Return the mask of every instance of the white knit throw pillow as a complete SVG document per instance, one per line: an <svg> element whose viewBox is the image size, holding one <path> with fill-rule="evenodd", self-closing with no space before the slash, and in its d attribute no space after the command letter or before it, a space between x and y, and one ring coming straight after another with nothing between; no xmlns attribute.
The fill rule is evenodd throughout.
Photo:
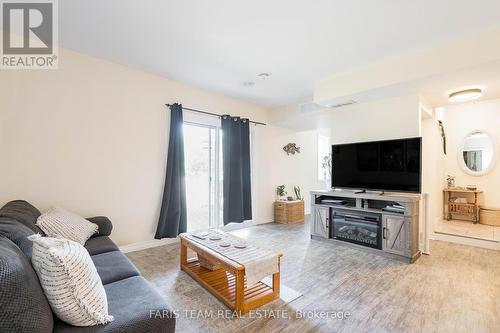
<svg viewBox="0 0 500 333"><path fill-rule="evenodd" d="M100 278L88 252L82 245L67 239L44 237L38 234L27 237L33 242L32 263L46 296L53 311L60 319L74 326L90 326L107 323L113 320L112 316L108 315L107 297Z"/></svg>
<svg viewBox="0 0 500 333"><path fill-rule="evenodd" d="M75 214L58 207L53 207L46 212L38 217L36 225L40 227L48 237L60 237L77 242L83 246L89 238L98 231L98 225L91 222Z"/></svg>

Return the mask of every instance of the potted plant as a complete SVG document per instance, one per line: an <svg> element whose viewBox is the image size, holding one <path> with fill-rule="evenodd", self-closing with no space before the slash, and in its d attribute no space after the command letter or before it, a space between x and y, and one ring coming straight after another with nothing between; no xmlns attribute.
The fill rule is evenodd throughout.
<svg viewBox="0 0 500 333"><path fill-rule="evenodd" d="M278 200L287 200L286 197L287 191L286 193L285 186L286 185L278 185L276 189L276 193L278 197Z"/></svg>
<svg viewBox="0 0 500 333"><path fill-rule="evenodd" d="M323 157L322 166L324 177L323 179L325 180L326 188L329 189L331 188L331 184L330 182L332 174L332 155L331 153Z"/></svg>
<svg viewBox="0 0 500 333"><path fill-rule="evenodd" d="M299 186L295 186L293 187L296 199L297 200L301 200L303 199L301 195L301 188Z"/></svg>
<svg viewBox="0 0 500 333"><path fill-rule="evenodd" d="M455 187L455 178L457 177L449 175L448 175L446 179L448 188L451 188Z"/></svg>

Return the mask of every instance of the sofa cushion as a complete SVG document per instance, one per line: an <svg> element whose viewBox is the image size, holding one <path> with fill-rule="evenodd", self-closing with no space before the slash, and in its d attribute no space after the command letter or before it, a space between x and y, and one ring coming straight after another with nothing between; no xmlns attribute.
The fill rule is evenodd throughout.
<svg viewBox="0 0 500 333"><path fill-rule="evenodd" d="M31 262L32 246L32 242L27 237L34 234L33 230L29 228L17 221L11 218L5 217L0 217L0 236L4 236L10 240L19 247L28 258Z"/></svg>
<svg viewBox="0 0 500 333"><path fill-rule="evenodd" d="M4 237L0 237L0 332L52 332L53 328L53 317L51 309L40 285L38 278L29 261L14 243Z"/></svg>
<svg viewBox="0 0 500 333"><path fill-rule="evenodd" d="M39 227L35 225L38 217L41 215L40 211L35 207L26 201L22 200L15 200L9 202L0 209L0 217L9 217L16 220L32 230L36 233L40 233L44 235L43 231Z"/></svg>
<svg viewBox="0 0 500 333"><path fill-rule="evenodd" d="M38 235L33 235L29 237L33 242L32 264L38 276L46 296L54 313L62 320L76 326L90 326L107 323L113 320L112 316L108 314L108 310L106 293L92 261L87 251L78 243L67 239L46 237Z"/></svg>
<svg viewBox="0 0 500 333"><path fill-rule="evenodd" d="M56 319L54 332L59 333L77 333L134 332L154 332L163 333L175 331L175 318L174 314L167 305L164 300L152 286L143 277L137 276L105 285L104 287L106 291L108 299L109 312L113 314L115 320L108 324L89 327L74 327Z"/></svg>
<svg viewBox="0 0 500 333"><path fill-rule="evenodd" d="M113 251L117 251L119 250L117 246L109 237L105 236L99 236L91 238L85 243L84 247L87 249L87 250L91 256L96 255L102 253Z"/></svg>
<svg viewBox="0 0 500 333"><path fill-rule="evenodd" d="M139 271L123 253L119 251L113 251L95 255L91 257L103 284L106 284L131 277L140 275Z"/></svg>

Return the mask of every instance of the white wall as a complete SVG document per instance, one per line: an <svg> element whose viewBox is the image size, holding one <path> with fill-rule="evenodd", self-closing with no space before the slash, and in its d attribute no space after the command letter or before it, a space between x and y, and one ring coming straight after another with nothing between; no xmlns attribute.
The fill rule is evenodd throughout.
<svg viewBox="0 0 500 333"><path fill-rule="evenodd" d="M448 143L448 153L445 159L445 175L449 174L456 177L456 185L463 186L470 184L476 184L478 188L484 191L483 197L485 205L496 207L500 207L500 163L498 163L498 154L500 147L500 99L484 101L453 106L445 109L446 117L444 122ZM496 162L493 170L486 175L477 177L469 175L462 170L458 162L458 149L466 135L474 130L485 130L492 136L496 147Z"/></svg>
<svg viewBox="0 0 500 333"><path fill-rule="evenodd" d="M332 144L389 139L420 136L419 95L406 95L399 97L364 103L333 109L327 109L315 112L300 112L299 105L294 105L272 110L270 114L270 122L277 125L282 126L300 131L327 128L331 129Z"/></svg>
<svg viewBox="0 0 500 333"><path fill-rule="evenodd" d="M420 136L420 128L419 99L417 95L409 95L352 106L338 112L333 111L329 119L331 130L331 136L332 144L404 138Z"/></svg>
<svg viewBox="0 0 500 333"><path fill-rule="evenodd" d="M301 113L298 104L271 110L270 115L270 120L273 124L287 128L276 132L268 146L269 158L274 160L279 167L269 174L272 187L282 184L290 185L297 184L301 186L305 197L306 213L310 210L309 194L311 190L323 189L327 186L324 181L318 180L317 163L317 137L319 133L329 135L332 144L411 137L420 137L419 97L415 95L410 95L340 108L308 113ZM294 156L288 156L280 149L289 142L293 142L302 147L302 153Z"/></svg>
<svg viewBox="0 0 500 333"><path fill-rule="evenodd" d="M27 199L43 211L51 205L59 205L82 215L107 215L113 220L115 227L112 237L119 245L123 245L152 239L156 226L163 187L166 160L169 114L164 103L180 102L187 106L216 112L246 116L270 125L255 127L255 204L254 219L257 224L273 221L272 205L276 186L284 183L292 194L292 185L299 185L306 200L306 212L309 212L309 191L326 187L324 182L317 179L317 136L319 132L331 134L331 143L338 143L420 136L418 96L410 95L304 115L291 107L269 111L255 105L212 93L127 67L67 50L60 49L60 69L53 71L1 71L0 78L0 150L2 158L0 165L0 204L15 199ZM292 141L302 148L301 154L287 156L282 147Z"/></svg>
<svg viewBox="0 0 500 333"><path fill-rule="evenodd" d="M116 226L111 237L120 245L128 244L152 239L156 227L164 180L167 148L169 112L163 104L180 102L187 106L219 113L246 116L259 121L267 122L267 110L255 105L199 89L127 67L67 50L60 49L60 69L51 71L1 71L0 76L0 205L14 199L26 199L43 211L51 205L59 205L84 216L108 215ZM271 159L275 153L268 150L268 142L275 130L272 126L257 126L256 131L256 162L259 169L255 183L257 196L254 215L256 222L268 222L272 220L273 190L268 190L272 183L266 171L274 166Z"/></svg>
<svg viewBox="0 0 500 333"><path fill-rule="evenodd" d="M429 210L430 214L431 230L433 230L433 224L438 220L442 218L443 206L443 198L442 191L445 184L445 160L441 135L438 125L438 118L436 112L432 117L422 121L422 191L429 194Z"/></svg>
<svg viewBox="0 0 500 333"><path fill-rule="evenodd" d="M275 199L275 188L279 185L284 184L289 195L294 196L293 185L300 186L302 194L305 200L305 213L310 214L310 190L326 189L325 182L318 179L318 153L317 149L318 135L320 131L316 130L302 131L299 132L284 128L277 128L273 136L267 141L266 150L267 159L271 160L273 164L272 168L265 170L259 168L260 172L265 172L268 180L268 186L264 193L271 193ZM294 143L301 148L301 153L293 155L287 155L282 148L289 143Z"/></svg>

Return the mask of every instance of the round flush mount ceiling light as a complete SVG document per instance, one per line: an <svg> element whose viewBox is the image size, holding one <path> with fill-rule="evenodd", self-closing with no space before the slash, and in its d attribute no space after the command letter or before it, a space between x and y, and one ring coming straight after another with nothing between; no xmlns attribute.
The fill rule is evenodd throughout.
<svg viewBox="0 0 500 333"><path fill-rule="evenodd" d="M482 90L478 88L473 88L471 89L466 89L453 92L449 94L449 100L452 102L462 102L474 100L482 96Z"/></svg>
<svg viewBox="0 0 500 333"><path fill-rule="evenodd" d="M245 81L244 83L243 81L243 86L247 87L251 87L255 85L255 82L251 81Z"/></svg>

